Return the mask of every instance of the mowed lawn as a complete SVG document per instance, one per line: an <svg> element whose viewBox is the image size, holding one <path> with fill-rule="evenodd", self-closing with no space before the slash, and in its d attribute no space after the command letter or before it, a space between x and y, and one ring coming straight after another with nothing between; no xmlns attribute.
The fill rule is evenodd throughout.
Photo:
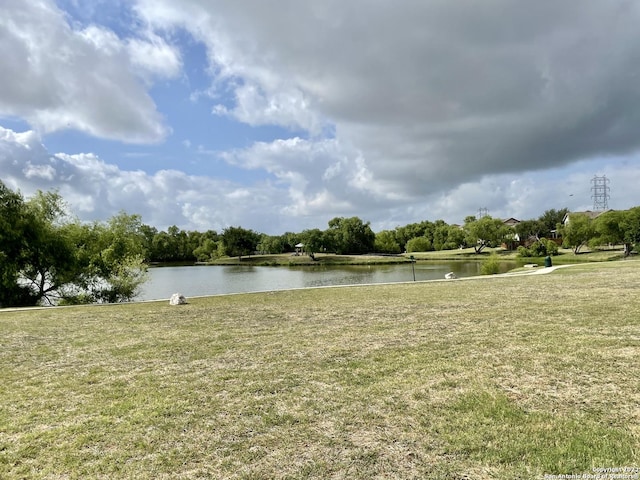
<svg viewBox="0 0 640 480"><path fill-rule="evenodd" d="M550 274L372 286L315 289L190 299L187 306L168 306L168 302L0 312L0 478L83 479L87 478L194 479L367 479L371 478L478 479L542 478L546 475L595 473L600 469L640 466L640 262L633 260L563 268Z"/></svg>

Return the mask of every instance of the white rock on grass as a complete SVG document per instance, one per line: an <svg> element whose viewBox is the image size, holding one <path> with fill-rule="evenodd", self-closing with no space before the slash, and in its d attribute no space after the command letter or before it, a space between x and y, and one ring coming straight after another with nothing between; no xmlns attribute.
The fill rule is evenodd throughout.
<svg viewBox="0 0 640 480"><path fill-rule="evenodd" d="M187 300L186 299L182 294L178 293L174 293L171 297L169 301L170 305L180 305L187 304Z"/></svg>

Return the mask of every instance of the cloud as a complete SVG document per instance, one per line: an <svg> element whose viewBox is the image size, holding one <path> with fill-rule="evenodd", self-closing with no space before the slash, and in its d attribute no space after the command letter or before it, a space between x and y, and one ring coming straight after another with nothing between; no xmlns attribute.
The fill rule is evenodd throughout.
<svg viewBox="0 0 640 480"><path fill-rule="evenodd" d="M247 186L220 179L189 175L176 170L161 170L153 174L137 170L125 170L90 153L49 153L38 134L33 131L18 133L0 126L0 179L12 189L19 190L27 197L39 190L47 191L57 189L75 214L83 221L104 220L121 210L142 215L144 222L164 230L171 225L202 231L213 229L220 231L229 226L242 226L264 232L281 233L294 224L298 226L310 225L282 214L290 205L285 187L263 183ZM316 217L308 220L314 223Z"/></svg>
<svg viewBox="0 0 640 480"><path fill-rule="evenodd" d="M316 143L300 139L260 144L225 155L228 162L245 169L263 168L272 172L274 180L245 185L220 179L191 175L175 170L161 170L152 174L137 170L125 170L91 153L50 153L34 131L16 132L0 127L0 161L1 181L29 197L37 190L57 189L81 221L104 220L121 210L141 215L145 223L164 229L171 225L202 231L212 229L220 231L229 226L240 226L275 235L290 231L299 232L308 228L326 229L328 220L337 216L357 216L370 223L375 232L418 221L442 219L450 223L461 223L467 215L475 215L479 208L487 208L493 217L536 218L547 209L568 207L575 210L592 208L590 181L594 171L607 176L611 182L610 208L624 209L638 204L636 184L640 183L639 163L613 159L593 161L573 171L565 168L553 170L550 175L535 173L525 177L515 177L509 174L489 175L478 181L464 183L445 193L432 193L416 199L382 203L373 191L357 188L363 176L369 175L351 165L358 165L357 154L354 163L341 157L342 147L331 141ZM286 166L275 160L286 157Z"/></svg>
<svg viewBox="0 0 640 480"><path fill-rule="evenodd" d="M479 2L410 1L398 3L344 2L280 2L277 7L257 0L245 2L188 0L178 5L167 0L138 0L136 10L152 28L184 28L207 46L214 88L233 88L235 104L215 107L215 111L252 125L270 124L307 129L313 136L332 124L339 140L360 152L359 161L366 163L367 181L389 198L405 194L420 196L428 192L445 192L489 174L525 172L561 167L584 159L632 154L640 149L640 90L636 87L640 77L640 5L632 2L536 2L523 8L521 2L502 0Z"/></svg>
<svg viewBox="0 0 640 480"><path fill-rule="evenodd" d="M89 25L83 28L69 23L64 13L48 0L25 2L17 0L6 0L0 20L0 56L3 60L3 81L0 90L0 115L23 118L38 131L44 134L66 129L76 129L98 137L133 143L157 142L165 138L169 130L145 87L145 81L157 77L175 77L180 71L180 59L178 51L155 35L121 40L113 31L96 25Z"/></svg>
<svg viewBox="0 0 640 480"><path fill-rule="evenodd" d="M104 219L123 207L153 225L203 229L239 225L273 234L324 226L331 217L358 215L378 230L425 219L459 222L485 207L496 217L533 218L549 208L590 208L590 177L605 173L611 180L611 207L624 209L639 203L635 190L639 180L640 70L640 4L621 0L590 2L544 0L524 5L514 0L369 2L364 0L311 2L284 0L276 4L255 0L140 0L97 3L117 6L118 26L101 19L101 9L90 9L82 19L62 11L50 0L23 2L9 0L0 22L0 57L3 61L3 83L0 87L0 116L24 119L33 129L22 133L0 129L1 178L26 192L58 187L84 219ZM119 142L145 143L166 141L173 124L183 144L109 155L109 147L52 153L42 145L50 132L72 129ZM193 112L212 113L210 125L198 114L188 119L170 116ZM248 173L232 181L204 175L216 175ZM163 168L146 172L127 166L135 164ZM179 83L181 104L171 97ZM196 54L188 51L191 41L200 44ZM208 65L192 65L203 55Z"/></svg>

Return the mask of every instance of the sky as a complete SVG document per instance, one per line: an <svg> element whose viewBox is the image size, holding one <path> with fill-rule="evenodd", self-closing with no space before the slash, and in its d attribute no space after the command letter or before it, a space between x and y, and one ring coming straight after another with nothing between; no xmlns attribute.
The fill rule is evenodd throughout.
<svg viewBox="0 0 640 480"><path fill-rule="evenodd" d="M185 230L222 230L233 225L273 235L326 227L331 218L358 216L376 232L425 220L458 223L484 209L497 218L533 219L549 209L592 210L592 181L596 175L608 178L609 208L627 209L640 203L640 2L629 0L586 2L579 0L392 0L53 0L0 0L0 181L28 197L38 190L57 190L80 221L103 221L123 210L162 231L173 225Z"/></svg>

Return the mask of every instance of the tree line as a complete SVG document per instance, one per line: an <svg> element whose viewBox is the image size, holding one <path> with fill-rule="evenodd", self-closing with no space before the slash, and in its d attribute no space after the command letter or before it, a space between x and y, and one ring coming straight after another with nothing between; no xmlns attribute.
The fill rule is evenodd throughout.
<svg viewBox="0 0 640 480"><path fill-rule="evenodd" d="M0 306L118 302L134 299L146 277L146 267L152 263L185 262L209 262L224 256L240 257L257 253L274 254L293 252L298 244L303 243L305 253L312 255L322 252L341 254L394 254L473 247L477 254L489 246L507 245L516 249L520 239L535 239L533 245L519 248L522 255L537 256L552 253L552 242L545 240L559 229L567 246L571 246L576 253L585 245L593 246L609 243L624 244L626 253L640 241L640 206L624 212L616 211L608 212L593 220L585 215L572 214L570 222L565 226L560 225L568 210L548 210L537 219L523 221L510 228L502 220L488 216L465 218L463 225L449 224L442 220L417 222L374 233L368 223L357 217L336 217L329 221L326 229L308 229L298 233L288 232L281 235L267 235L237 226L226 228L220 233L210 229L204 232L186 231L172 225L165 232L142 223L140 216L122 212L103 222L84 223L68 214L65 202L57 192L38 192L27 200L0 181Z"/></svg>

